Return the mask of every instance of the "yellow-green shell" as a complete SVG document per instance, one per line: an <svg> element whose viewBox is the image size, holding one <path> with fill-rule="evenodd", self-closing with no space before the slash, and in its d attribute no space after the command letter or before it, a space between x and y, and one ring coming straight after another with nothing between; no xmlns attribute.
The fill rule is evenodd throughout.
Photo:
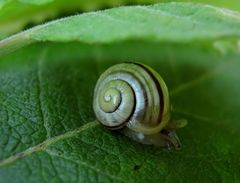
<svg viewBox="0 0 240 183"><path fill-rule="evenodd" d="M135 63L121 63L113 66L109 68L102 74L98 80L94 91L93 108L97 119L105 126L112 129L118 129L126 126L133 131L145 134L152 134L160 132L167 124L170 118L169 109L169 96L167 86L159 74L151 68L143 64Z"/></svg>

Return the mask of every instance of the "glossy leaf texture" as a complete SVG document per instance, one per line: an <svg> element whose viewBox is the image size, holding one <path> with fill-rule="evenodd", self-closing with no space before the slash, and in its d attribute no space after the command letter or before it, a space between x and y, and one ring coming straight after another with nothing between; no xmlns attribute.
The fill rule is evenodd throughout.
<svg viewBox="0 0 240 183"><path fill-rule="evenodd" d="M9 38L0 42L0 140L0 182L161 182L239 182L240 148L239 122L240 116L240 90L239 55L240 17L238 13L209 6L189 3L167 3L150 6L141 6L123 7L75 16L55 21L29 30ZM142 62L156 69L164 79L169 89L172 108L172 119L179 119L184 118L188 120L188 126L177 131L184 147L179 152L162 148L140 144L131 140L116 131L110 131L101 127L95 119L92 108L93 89L99 75L111 65L127 61Z"/></svg>
<svg viewBox="0 0 240 183"><path fill-rule="evenodd" d="M19 31L47 21L55 19L60 16L61 17L72 14L82 14L80 13L91 11L124 5L130 5L147 4L163 2L170 2L173 0L90 0L92 1L84 0L71 0L67 1L63 0L0 0L0 39L4 38ZM183 1L187 1L199 3L206 3L218 6L222 8L227 8L240 11L239 0L224 1L226 0L200 0L196 1L192 0L177 0L178 2Z"/></svg>

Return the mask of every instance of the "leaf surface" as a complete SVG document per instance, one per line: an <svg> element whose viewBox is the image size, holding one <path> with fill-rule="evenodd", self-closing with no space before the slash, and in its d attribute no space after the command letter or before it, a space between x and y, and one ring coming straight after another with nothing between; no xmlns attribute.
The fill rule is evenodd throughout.
<svg viewBox="0 0 240 183"><path fill-rule="evenodd" d="M77 0L79 1L71 0L67 1L63 0L0 0L0 40L19 31L33 26L42 23L55 19L60 16L63 17L67 15L79 14L83 12L93 11L100 9L105 9L110 7L114 7L122 5L126 5L131 4L131 5L144 4L144 5L153 3L166 2L170 2L173 0L109 0L90 0L92 1L84 0ZM198 0L197 3L206 3L235 10L240 11L239 0L224 1L226 0ZM192 2L196 2L193 0L186 0ZM183 0L176 0L181 1Z"/></svg>
<svg viewBox="0 0 240 183"><path fill-rule="evenodd" d="M108 43L130 40L143 40L157 42L167 42L184 43L197 41L200 44L209 42L230 40L238 46L237 41L240 35L240 14L229 10L225 10L213 7L213 6L188 3L167 3L161 4L147 6L124 7L101 11L83 14L61 19L42 25L36 27L15 35L4 40L0 41L0 54L11 51L15 49L29 44L34 42L45 41L58 41L62 42L73 41L78 41L91 44Z"/></svg>
<svg viewBox="0 0 240 183"><path fill-rule="evenodd" d="M151 6L126 7L86 14L72 17L34 28L5 40L0 43L1 52L0 63L0 160L0 182L135 182L157 182L161 181L170 182L239 182L240 149L239 122L240 93L239 52L238 45L240 20L238 13L232 12L227 13L211 6L197 5L186 3L170 3ZM93 90L97 79L102 72L111 65L127 61L132 61L145 63L157 70L164 79L169 89L172 107L172 118L177 119L186 118L190 124L178 132L184 148L179 152L140 144L132 141L118 132L105 129L96 122L92 108Z"/></svg>

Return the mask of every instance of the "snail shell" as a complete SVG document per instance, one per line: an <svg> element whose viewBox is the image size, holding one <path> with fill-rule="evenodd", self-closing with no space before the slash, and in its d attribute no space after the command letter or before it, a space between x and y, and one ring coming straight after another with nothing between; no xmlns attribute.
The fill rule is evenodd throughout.
<svg viewBox="0 0 240 183"><path fill-rule="evenodd" d="M133 131L148 135L155 134L161 131L168 123L170 119L169 106L169 96L167 87L165 83L158 73L148 66L138 63L122 63L113 66L106 70L100 77L97 82L94 92L93 107L97 120L109 129L119 129L125 127Z"/></svg>

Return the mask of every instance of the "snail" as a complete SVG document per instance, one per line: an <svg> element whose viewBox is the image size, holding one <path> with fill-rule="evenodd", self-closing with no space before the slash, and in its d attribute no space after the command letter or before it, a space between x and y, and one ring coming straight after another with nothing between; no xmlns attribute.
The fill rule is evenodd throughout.
<svg viewBox="0 0 240 183"><path fill-rule="evenodd" d="M147 65L139 63L120 63L122 64L117 64L109 68L102 74L98 80L94 90L93 109L97 119L100 123L109 129L114 130L120 130L127 136L134 140L144 144L151 144L159 146L175 147L175 149L181 149L181 144L175 130L186 125L186 120L182 120L174 121L170 120L170 105L168 89L164 81L159 74Z"/></svg>

